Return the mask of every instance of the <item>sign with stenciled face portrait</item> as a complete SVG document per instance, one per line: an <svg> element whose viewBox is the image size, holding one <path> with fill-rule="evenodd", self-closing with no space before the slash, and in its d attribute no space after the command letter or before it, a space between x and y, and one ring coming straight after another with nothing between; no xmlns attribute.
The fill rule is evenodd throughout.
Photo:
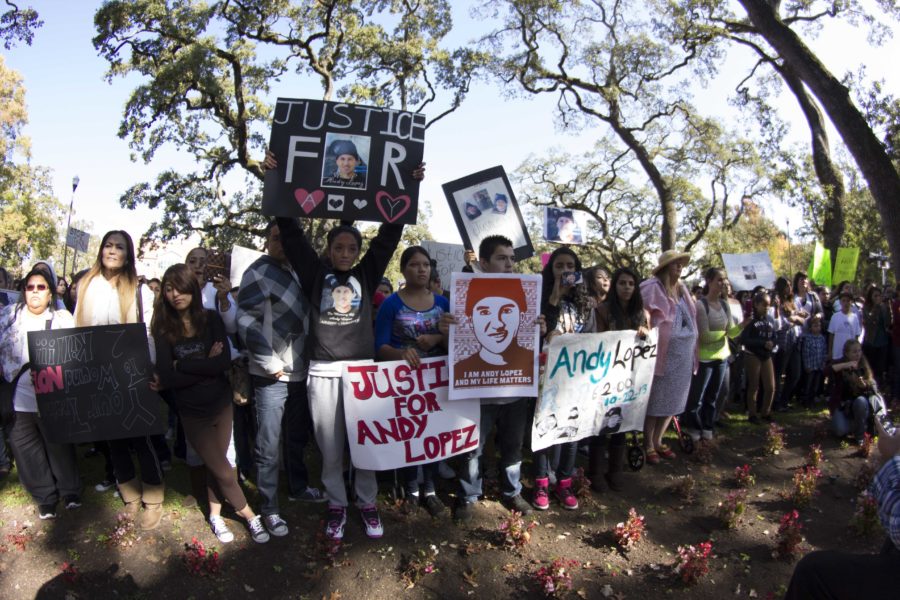
<svg viewBox="0 0 900 600"><path fill-rule="evenodd" d="M263 199L263 213L269 216L323 218L410 224L416 223L419 182L411 176L423 159L426 118L423 114L386 108L311 100L279 98L275 106L269 147L279 166L266 172Z"/></svg>

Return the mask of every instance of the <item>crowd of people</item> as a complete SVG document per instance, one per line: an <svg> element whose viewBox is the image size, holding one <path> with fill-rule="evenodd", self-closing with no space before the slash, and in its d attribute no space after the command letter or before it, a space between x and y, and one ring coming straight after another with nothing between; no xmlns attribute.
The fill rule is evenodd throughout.
<svg viewBox="0 0 900 600"><path fill-rule="evenodd" d="M163 435L99 441L93 447L106 461L105 479L95 484L98 491L116 486L123 505L145 531L158 527L173 453L188 465L194 499L205 502L210 529L223 544L235 539L222 512L225 502L244 520L254 542L290 533L279 507L280 470L290 499L326 504L325 536L342 540L352 498L368 537L385 534L377 505L378 481L375 472L356 468L348 486L341 374L347 365L366 360L403 360L416 367L423 358L446 354L453 315L429 253L421 246L406 247L399 258L403 284L398 291L382 277L401 240L402 225L383 224L364 252L362 234L346 222L329 230L324 256L318 254L296 219L278 218L265 227L265 254L250 265L237 286L223 276L207 277L207 249L193 249L182 264L169 267L158 281L143 282L137 273L133 240L124 230L106 233L94 265L65 285L48 260L35 263L17 286L21 297L0 310L0 363L4 380L0 469L9 474L12 453L20 482L36 503L41 520L56 517L60 502L68 511L80 508L83 486L73 445L50 442L38 414L35 391L28 369L28 331L124 323L144 323L156 375L152 384L172 413L174 448ZM886 454L898 446L877 419L900 394L900 292L868 285L860 298L846 281L832 291L813 283L804 272L779 278L773 287L734 293L722 268L708 268L693 292L682 280L691 256L677 251L664 251L647 279L634 269L585 266L575 249L561 245L551 254L542 272L540 331L544 346L557 335L629 330L644 338L653 327L658 331L658 354L642 435L648 465L678 459L663 437L674 417L697 443L712 439L736 412L745 410L751 423L773 422L783 410L829 407L833 434L861 444L866 433L881 433ZM523 490L523 459L528 453L535 398L492 398L481 400L479 447L452 461L405 468L401 472L407 508L439 516L447 511L436 484L442 475L457 478L453 519L465 525L483 493L485 447L493 440L502 505L522 513L548 509L552 501L567 510L579 509L572 480L579 452L587 455L587 476L596 493L621 492L627 445L622 431L532 452L533 489ZM517 269L512 242L493 234L467 255L467 271L511 274ZM875 490L894 549L900 538L897 532L900 458L891 453ZM306 459L319 456L322 490L311 484ZM258 504L251 508L240 483L250 477L258 488ZM813 555L803 568L821 568ZM312 442L319 454L306 452Z"/></svg>

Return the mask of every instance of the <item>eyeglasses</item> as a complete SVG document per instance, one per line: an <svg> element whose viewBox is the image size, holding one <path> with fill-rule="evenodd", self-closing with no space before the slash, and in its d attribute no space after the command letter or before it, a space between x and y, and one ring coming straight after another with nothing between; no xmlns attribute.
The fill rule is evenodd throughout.
<svg viewBox="0 0 900 600"><path fill-rule="evenodd" d="M41 292L47 290L48 286L45 284L27 284L25 287L26 291L30 292L37 291Z"/></svg>

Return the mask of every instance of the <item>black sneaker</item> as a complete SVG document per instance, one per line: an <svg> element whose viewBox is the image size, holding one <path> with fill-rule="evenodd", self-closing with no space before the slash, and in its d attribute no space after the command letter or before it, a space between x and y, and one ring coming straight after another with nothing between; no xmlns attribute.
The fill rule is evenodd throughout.
<svg viewBox="0 0 900 600"><path fill-rule="evenodd" d="M504 496L501 502L508 510L518 512L524 515L530 514L532 511L531 505L522 498L520 494L516 494L514 497L508 497Z"/></svg>
<svg viewBox="0 0 900 600"><path fill-rule="evenodd" d="M80 496L76 494L71 494L64 497L63 501L66 509L69 510L80 508L82 504Z"/></svg>
<svg viewBox="0 0 900 600"><path fill-rule="evenodd" d="M454 519L458 524L463 525L467 524L472 521L473 513L473 503L461 502L456 505L454 513Z"/></svg>
<svg viewBox="0 0 900 600"><path fill-rule="evenodd" d="M39 506L39 518L42 520L55 519L57 515L56 512L56 504L54 503L52 504L45 504Z"/></svg>
<svg viewBox="0 0 900 600"><path fill-rule="evenodd" d="M433 517L438 517L444 512L445 506L441 500L434 494L429 494L424 497L423 504L428 513Z"/></svg>

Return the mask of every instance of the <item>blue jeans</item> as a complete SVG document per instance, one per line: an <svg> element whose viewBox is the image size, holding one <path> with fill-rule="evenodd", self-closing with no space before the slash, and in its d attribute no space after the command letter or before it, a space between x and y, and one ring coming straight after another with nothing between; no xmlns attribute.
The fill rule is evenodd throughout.
<svg viewBox="0 0 900 600"><path fill-rule="evenodd" d="M284 382L253 375L251 379L258 425L255 452L255 459L257 471L257 485L262 501L260 511L263 516L279 512L277 494L279 474L279 453L283 451L283 463L287 476L289 493L294 496L302 493L308 485L308 473L304 460L304 450L310 437L311 423L305 381Z"/></svg>
<svg viewBox="0 0 900 600"><path fill-rule="evenodd" d="M723 359L706 362L701 362L697 373L692 379L687 406L684 414L685 426L692 429L713 431L717 415L717 401L723 382L728 365Z"/></svg>
<svg viewBox="0 0 900 600"><path fill-rule="evenodd" d="M521 493L521 484L520 480L523 442L528 418L528 399L520 399L508 404L482 404L480 412L481 417L479 445L477 449L462 456L463 464L461 468L459 478L462 495L465 503L475 502L482 493L482 477L480 460L483 453L485 443L495 423L497 427L497 442L500 450L501 492L506 498L511 498Z"/></svg>
<svg viewBox="0 0 900 600"><path fill-rule="evenodd" d="M533 454L535 474L535 478L547 478L552 469L555 473L557 481L571 478L574 471L578 447L578 442L565 442L534 452ZM555 448L559 450L559 456L558 465L553 465L553 458Z"/></svg>
<svg viewBox="0 0 900 600"><path fill-rule="evenodd" d="M864 396L860 396L850 401L849 410L846 411L840 408L834 411L832 418L832 425L836 436L843 437L850 433L852 433L856 440L862 440L867 428L870 409L869 400Z"/></svg>

